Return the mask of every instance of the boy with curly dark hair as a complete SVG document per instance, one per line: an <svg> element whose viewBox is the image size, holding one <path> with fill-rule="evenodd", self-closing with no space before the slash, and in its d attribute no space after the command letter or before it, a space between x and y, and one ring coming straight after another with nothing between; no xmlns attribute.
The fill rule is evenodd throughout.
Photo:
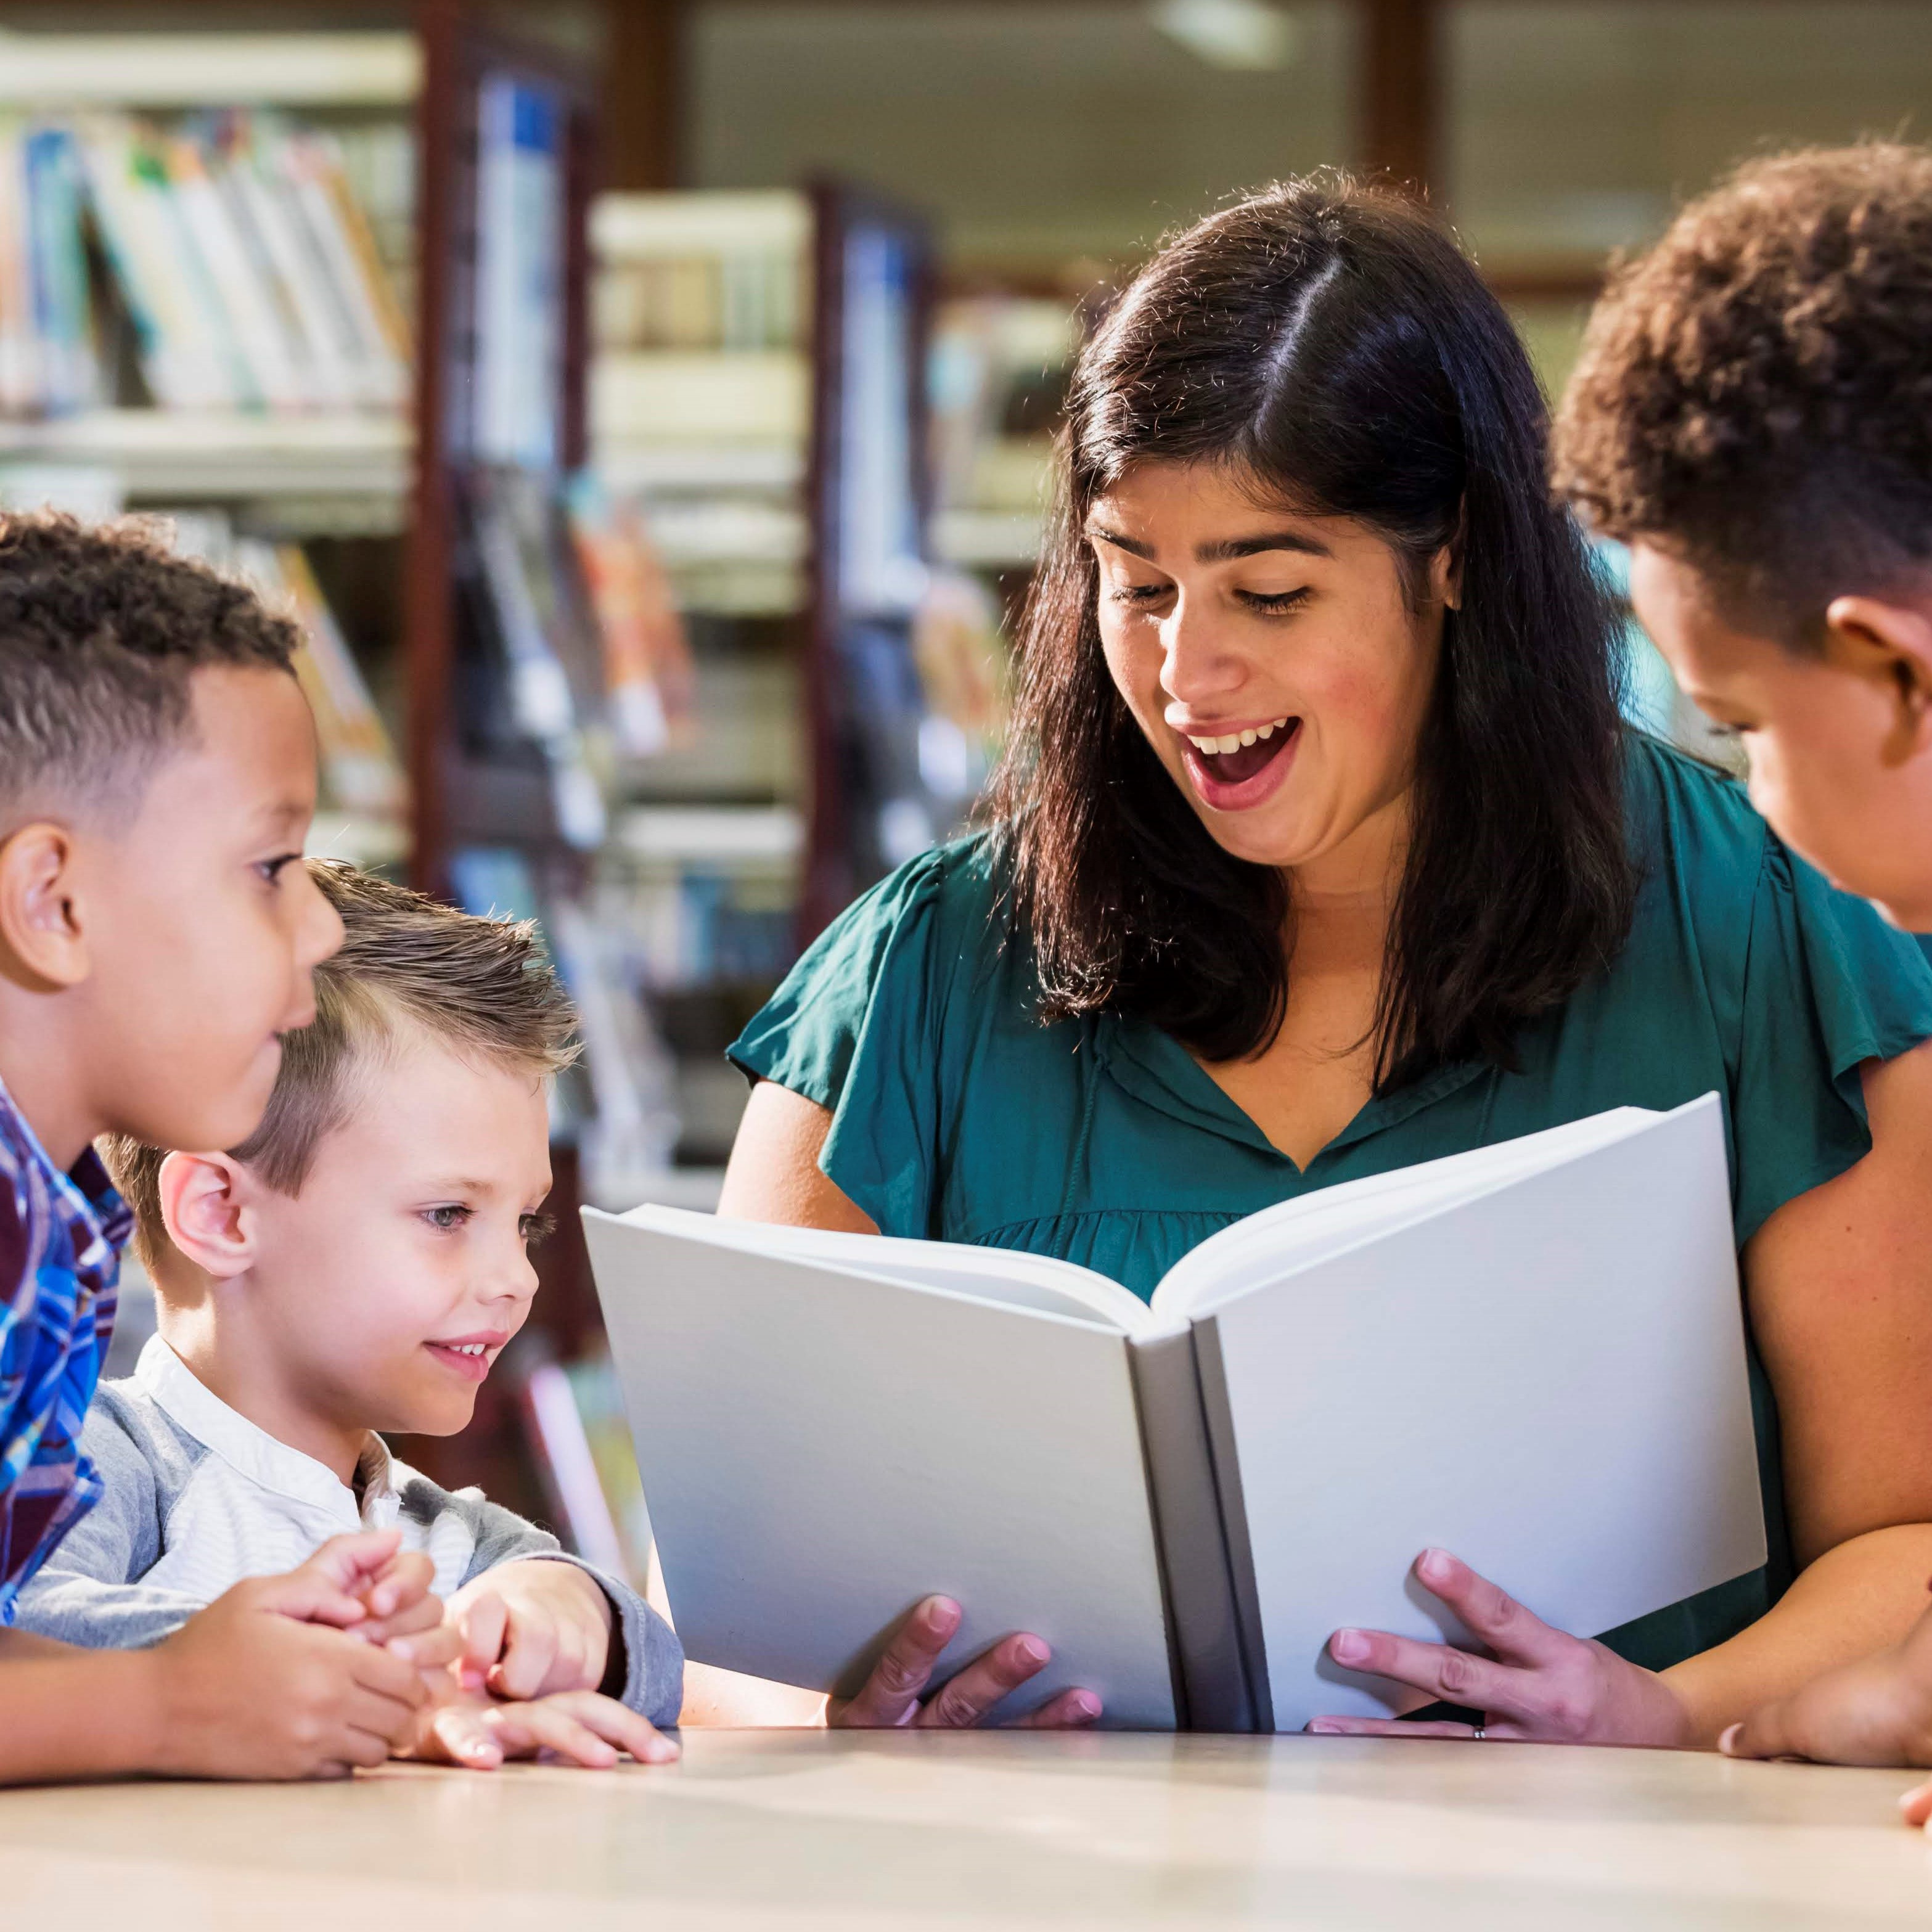
<svg viewBox="0 0 1932 1932"><path fill-rule="evenodd" d="M1631 602L1689 696L1748 748L1751 796L1778 832L1844 888L1869 897L1908 930L1932 930L1932 151L1873 142L1754 161L1683 211L1656 248L1617 273L1595 314L1558 417L1556 482L1598 530L1630 545ZM1829 1673L1727 1732L1721 1748L1736 1754L1932 1766L1932 1611L1897 1646ZM1914 1823L1932 1816L1931 1784L1903 1801Z"/></svg>
<svg viewBox="0 0 1932 1932"><path fill-rule="evenodd" d="M110 1130L183 1146L228 1146L254 1132L275 1084L283 1036L313 1017L312 969L340 943L341 924L300 862L316 788L314 726L290 667L296 633L244 589L171 555L137 531L90 530L62 518L0 518L0 1782L146 1771L233 1777L317 1775L379 1761L413 1728L428 1694L421 1669L454 1657L422 1555L401 1555L394 1530L337 1538L291 1573L240 1583L151 1650L92 1652L14 1628L19 1593L99 1496L101 1480L79 1443L114 1318L118 1263L130 1220L90 1144Z"/></svg>

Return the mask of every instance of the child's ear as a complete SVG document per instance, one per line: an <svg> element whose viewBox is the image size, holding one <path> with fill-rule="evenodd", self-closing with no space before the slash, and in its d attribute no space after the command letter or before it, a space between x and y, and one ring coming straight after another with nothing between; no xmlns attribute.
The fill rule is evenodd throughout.
<svg viewBox="0 0 1932 1932"><path fill-rule="evenodd" d="M84 982L90 970L86 941L74 890L75 837L68 827L38 820L17 830L0 843L0 966L38 991L58 991Z"/></svg>
<svg viewBox="0 0 1932 1932"><path fill-rule="evenodd" d="M249 1183L246 1170L226 1154L190 1154L177 1151L168 1154L158 1171L160 1206L169 1238L186 1258L213 1279L228 1280L244 1271L254 1262L252 1214L248 1204Z"/></svg>
<svg viewBox="0 0 1932 1932"><path fill-rule="evenodd" d="M1826 656L1838 667L1884 683L1893 707L1894 721L1882 749L1887 764L1900 764L1932 748L1932 609L1867 596L1849 596L1834 598L1826 609Z"/></svg>

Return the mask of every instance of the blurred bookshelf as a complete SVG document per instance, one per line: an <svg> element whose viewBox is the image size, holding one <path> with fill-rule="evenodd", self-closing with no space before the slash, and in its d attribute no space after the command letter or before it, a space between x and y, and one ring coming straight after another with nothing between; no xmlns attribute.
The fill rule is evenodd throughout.
<svg viewBox="0 0 1932 1932"><path fill-rule="evenodd" d="M480 913L535 919L583 1014L584 1059L557 1084L552 1149L560 1233L538 1253L543 1288L520 1351L484 1388L471 1430L406 1452L441 1480L470 1482L633 1558L639 1502L620 1480L599 1520L584 1477L613 1467L615 1405L575 1206L712 1205L745 1093L722 1052L818 928L857 890L962 822L987 768L999 724L998 578L1037 544L1032 482L944 502L966 570L934 554L942 412L929 389L937 303L930 234L919 214L847 184L730 195L592 195L598 63L586 13L424 0L406 32L0 34L0 504L164 518L176 547L251 580L301 628L300 674L317 718L323 788L311 848L385 868ZM967 422L1000 436L1006 410L976 394Z"/></svg>

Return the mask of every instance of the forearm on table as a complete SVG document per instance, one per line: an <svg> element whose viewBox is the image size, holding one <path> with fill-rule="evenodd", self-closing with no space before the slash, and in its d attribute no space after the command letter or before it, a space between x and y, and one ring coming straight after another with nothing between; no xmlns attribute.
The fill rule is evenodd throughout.
<svg viewBox="0 0 1932 1932"><path fill-rule="evenodd" d="M0 1632L0 1784L53 1781L87 1776L128 1774L149 1768L156 1754L152 1655L143 1652L88 1651L17 1631Z"/></svg>
<svg viewBox="0 0 1932 1932"><path fill-rule="evenodd" d="M681 1726L726 1728L814 1728L824 1726L827 1698L821 1694L687 1660L685 1666Z"/></svg>
<svg viewBox="0 0 1932 1932"><path fill-rule="evenodd" d="M1928 1577L1932 1575L1932 1525L1912 1523L1870 1532L1839 1544L1810 1564L1771 1612L1735 1637L1662 1673L1690 1714L1692 1743L1710 1747L1726 1728L1765 1702L1787 1694L1825 1670L1895 1643L1928 1606Z"/></svg>

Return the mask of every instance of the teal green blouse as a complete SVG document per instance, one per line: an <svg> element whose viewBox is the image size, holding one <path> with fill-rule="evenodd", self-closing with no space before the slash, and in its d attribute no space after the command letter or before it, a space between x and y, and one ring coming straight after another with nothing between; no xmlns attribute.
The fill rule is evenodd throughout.
<svg viewBox="0 0 1932 1932"><path fill-rule="evenodd" d="M1029 952L995 912L998 882L984 836L922 855L859 899L819 938L730 1050L742 1070L796 1091L832 1112L821 1167L886 1233L1027 1250L1085 1264L1145 1296L1182 1254L1241 1216L1318 1188L1543 1130L1624 1104L1668 1109L1714 1089L1724 1097L1739 1245L1784 1202L1844 1172L1870 1145L1857 1069L1932 1037L1932 972L1914 940L1888 928L1868 904L1835 892L1772 835L1738 784L1646 737L1632 739L1626 806L1643 878L1630 938L1612 968L1520 1035L1516 1071L1475 1061L1444 1066L1414 1085L1377 1096L1304 1169L1280 1154L1176 1040L1147 1023L1106 1016L1040 1025ZM1614 1634L1617 1648L1655 1668L1711 1646L1760 1616L1790 1580L1773 1396L1753 1348L1750 1362L1772 1557L1765 1570Z"/></svg>

